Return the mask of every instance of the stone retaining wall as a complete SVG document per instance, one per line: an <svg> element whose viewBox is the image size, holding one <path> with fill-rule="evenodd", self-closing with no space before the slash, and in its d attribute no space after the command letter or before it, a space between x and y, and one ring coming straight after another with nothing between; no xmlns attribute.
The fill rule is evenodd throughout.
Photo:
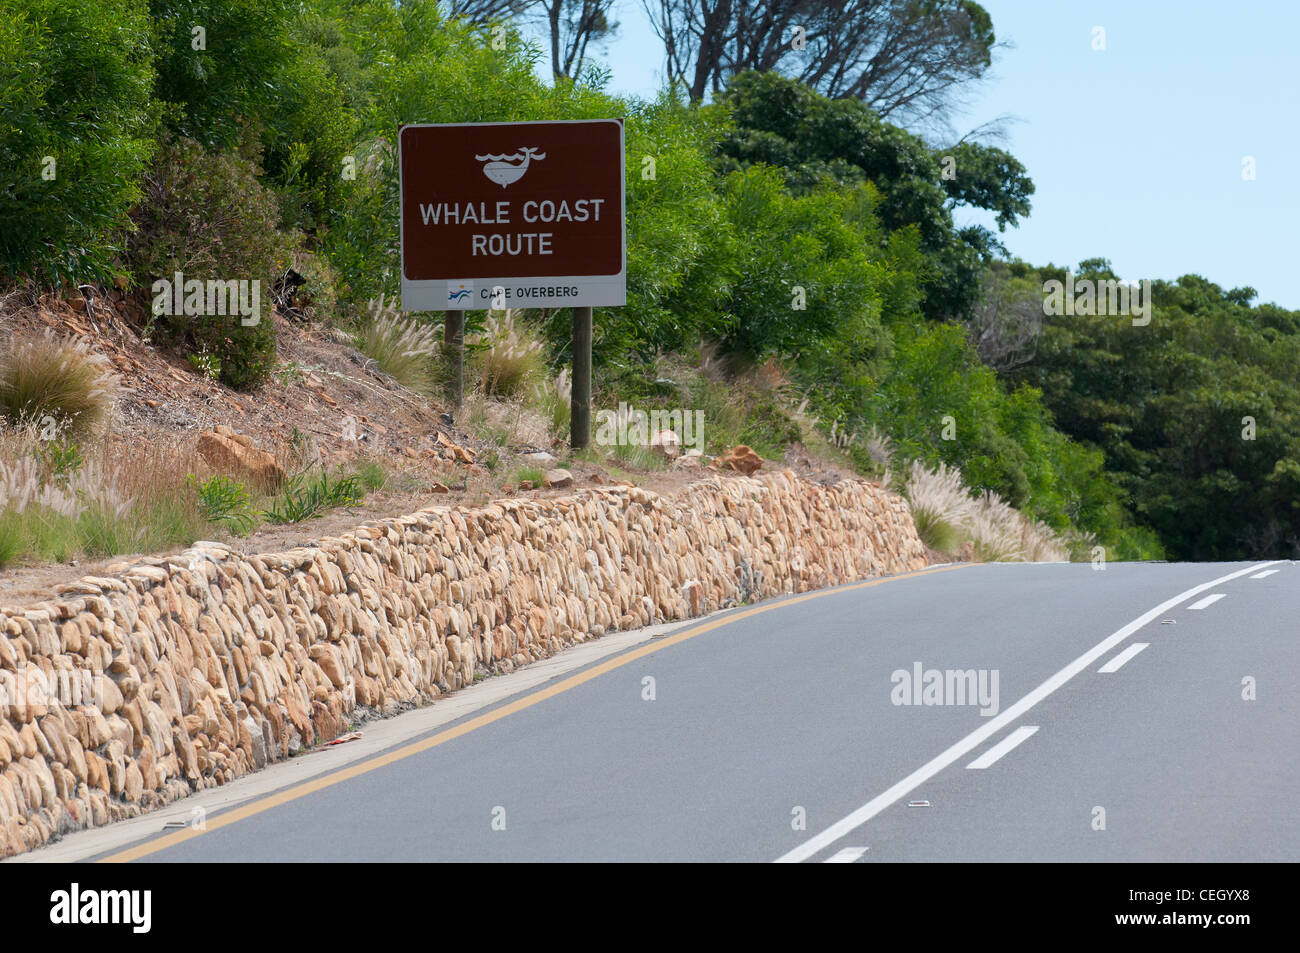
<svg viewBox="0 0 1300 953"><path fill-rule="evenodd" d="M752 600L924 567L926 558L905 501L863 481L821 487L784 472L752 478L714 478L668 497L626 486L585 490L560 499L508 499L475 509L436 507L287 552L246 556L215 543L201 543L179 556L114 566L110 577L86 577L38 606L0 609L0 857L36 847L54 835L142 813L202 788L220 784L342 733L354 719L392 714L473 682L477 671L503 672L604 632L685 618Z"/></svg>

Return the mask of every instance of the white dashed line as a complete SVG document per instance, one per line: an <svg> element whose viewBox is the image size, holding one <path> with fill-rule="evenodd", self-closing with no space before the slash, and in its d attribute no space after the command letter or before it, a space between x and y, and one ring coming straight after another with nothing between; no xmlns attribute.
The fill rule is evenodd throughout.
<svg viewBox="0 0 1300 953"><path fill-rule="evenodd" d="M987 751L974 761L967 765L967 769L986 769L996 762L1006 754L1018 746L1038 731L1039 726L1021 726L1002 741Z"/></svg>
<svg viewBox="0 0 1300 953"><path fill-rule="evenodd" d="M1188 606L1188 610L1201 610L1225 597L1226 593L1217 593L1208 596Z"/></svg>
<svg viewBox="0 0 1300 953"><path fill-rule="evenodd" d="M795 863L806 860L856 829L934 776L1030 710L1141 628L1187 600L1214 587L1273 565L1280 561L1268 561L1240 570L1188 589L1152 608L1113 633L1050 677L1011 706L860 807L777 859L778 863Z"/></svg>
<svg viewBox="0 0 1300 953"><path fill-rule="evenodd" d="M1148 643L1135 643L1116 655L1098 670L1098 673L1103 673L1107 674L1116 672L1120 668L1128 661L1150 645Z"/></svg>
<svg viewBox="0 0 1300 953"><path fill-rule="evenodd" d="M870 848L864 847L849 847L841 850L831 857L824 861L824 863L852 863L857 861Z"/></svg>
<svg viewBox="0 0 1300 953"><path fill-rule="evenodd" d="M1270 569L1255 574L1249 577L1253 579L1263 579L1280 571L1276 569Z"/></svg>

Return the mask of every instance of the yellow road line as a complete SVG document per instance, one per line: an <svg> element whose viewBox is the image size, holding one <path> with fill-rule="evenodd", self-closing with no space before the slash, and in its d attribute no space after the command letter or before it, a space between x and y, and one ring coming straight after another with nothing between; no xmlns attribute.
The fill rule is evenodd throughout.
<svg viewBox="0 0 1300 953"><path fill-rule="evenodd" d="M223 813L206 822L204 830L189 828L144 843L101 859L101 863L130 862L177 845L205 833L228 826L276 807L431 749L542 702L646 656L734 622L816 598L875 586L888 582L954 570L973 564L966 563L880 578L836 588L819 590L736 612L641 646L516 700L421 740L313 779Z"/></svg>

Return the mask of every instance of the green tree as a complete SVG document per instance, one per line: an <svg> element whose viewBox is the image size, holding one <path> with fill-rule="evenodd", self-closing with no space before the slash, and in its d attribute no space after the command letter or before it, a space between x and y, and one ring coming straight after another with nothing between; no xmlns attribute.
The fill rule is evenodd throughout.
<svg viewBox="0 0 1300 953"><path fill-rule="evenodd" d="M138 197L138 177L153 150L149 92L153 79L146 12L139 0L0 0L0 272L12 277L31 275L71 282L108 279L130 207Z"/></svg>
<svg viewBox="0 0 1300 953"><path fill-rule="evenodd" d="M718 101L730 112L733 128L721 144L723 170L759 163L782 168L791 191L807 190L825 178L846 184L870 181L880 193L876 213L887 231L915 226L928 261L924 310L929 317L944 319L961 316L970 310L976 300L982 271L1001 247L991 233L981 227L956 228L952 208L963 205L997 211L999 228L1014 224L1028 211L1033 185L1018 162L1002 151L970 142L948 152L936 152L918 137L886 122L859 101L828 99L806 85L772 73L750 73L736 75ZM953 168L957 178L944 179L945 168ZM952 154L954 165L942 161Z"/></svg>
<svg viewBox="0 0 1300 953"><path fill-rule="evenodd" d="M149 0L157 62L156 98L166 105L168 126L176 133L210 146L233 147L239 140L242 121L262 122L276 113L285 92L286 69L297 54L287 26L297 12L295 0Z"/></svg>
<svg viewBox="0 0 1300 953"><path fill-rule="evenodd" d="M1154 281L1152 322L1135 326L1129 316L1046 318L1033 361L1012 371L1010 377L1039 387L1060 428L1105 453L1106 467L1126 493L1134 516L1157 533L1172 558L1217 559L1296 555L1300 550L1300 483L1300 390L1293 371L1300 358L1300 315L1269 305L1251 307L1249 289L1226 290L1192 274L1172 283ZM1076 280L1114 277L1109 265L1100 258L1081 263ZM1065 277L1061 268L1034 269L1018 262L1011 271L1042 280Z"/></svg>

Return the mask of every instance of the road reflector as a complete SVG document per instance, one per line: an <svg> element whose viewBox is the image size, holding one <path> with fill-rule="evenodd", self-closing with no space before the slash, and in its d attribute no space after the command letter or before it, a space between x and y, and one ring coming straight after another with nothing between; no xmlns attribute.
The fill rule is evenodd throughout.
<svg viewBox="0 0 1300 953"><path fill-rule="evenodd" d="M907 806L910 808L928 808L932 806L930 801L926 800L913 800L908 802Z"/></svg>

